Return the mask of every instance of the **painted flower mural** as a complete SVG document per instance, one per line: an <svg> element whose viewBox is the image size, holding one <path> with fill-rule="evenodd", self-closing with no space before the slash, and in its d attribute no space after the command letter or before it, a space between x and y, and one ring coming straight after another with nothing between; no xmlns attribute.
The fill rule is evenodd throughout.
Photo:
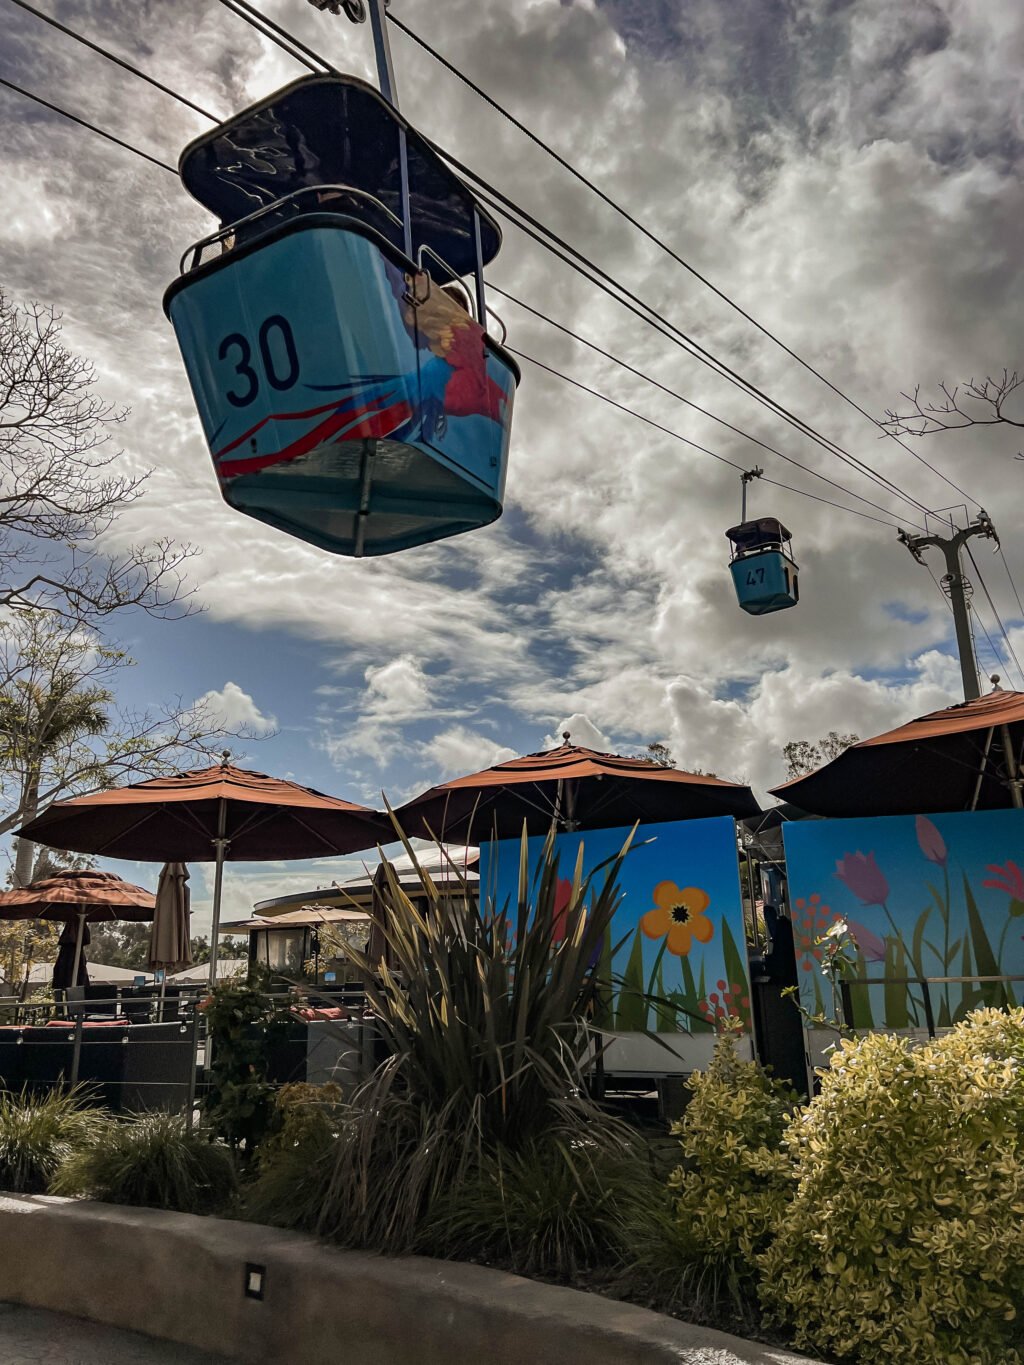
<svg viewBox="0 0 1024 1365"><path fill-rule="evenodd" d="M710 898L704 890L691 886L680 888L676 882L666 880L657 884L653 891L654 908L640 917L641 931L650 939L665 938L668 951L678 957L688 956L695 940L702 944L708 943L714 935L714 924L705 914L710 904Z"/></svg>
<svg viewBox="0 0 1024 1365"><path fill-rule="evenodd" d="M938 866L945 868L947 863L948 855L946 844L940 832L934 823L927 816L919 815L915 819L915 827L918 843L921 851L927 859Z"/></svg>
<svg viewBox="0 0 1024 1365"><path fill-rule="evenodd" d="M1015 913L1024 913L1024 873L1016 862L1009 860L1005 865L987 864L985 870L991 875L982 881L983 887L1004 891L1012 901L1022 904L1022 910Z"/></svg>
<svg viewBox="0 0 1024 1365"><path fill-rule="evenodd" d="M873 851L866 855L858 851L854 853L846 853L844 857L836 862L836 877L865 905L884 905L889 897L889 883L878 866Z"/></svg>

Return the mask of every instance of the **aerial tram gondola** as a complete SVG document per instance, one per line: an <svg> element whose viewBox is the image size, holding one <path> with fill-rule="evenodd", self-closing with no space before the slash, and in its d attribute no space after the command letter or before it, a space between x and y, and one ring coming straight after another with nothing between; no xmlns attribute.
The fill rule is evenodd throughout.
<svg viewBox="0 0 1024 1365"><path fill-rule="evenodd" d="M798 567L788 548L792 538L790 531L775 517L763 517L751 520L746 519L747 484L764 472L757 468L741 474L742 492L741 523L728 529L725 534L733 546L730 568L740 607L749 614L758 615L768 614L794 606L799 602Z"/></svg>
<svg viewBox="0 0 1024 1365"><path fill-rule="evenodd" d="M175 329L222 493L231 507L324 549L350 556L387 554L487 525L501 515L514 392L520 376L515 361L487 331L483 269L501 247L498 225L435 150L374 87L353 76L304 76L187 145L178 165L185 188L220 220L221 227L185 252L179 277L167 289L163 305Z"/></svg>

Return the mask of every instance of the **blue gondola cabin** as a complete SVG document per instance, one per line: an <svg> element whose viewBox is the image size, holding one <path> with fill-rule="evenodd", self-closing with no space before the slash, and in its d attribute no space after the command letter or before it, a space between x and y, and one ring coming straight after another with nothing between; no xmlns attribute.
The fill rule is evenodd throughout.
<svg viewBox="0 0 1024 1365"><path fill-rule="evenodd" d="M191 143L182 154L179 171L186 188L221 220L221 228L185 253L181 276L168 288L163 305L174 326L223 496L237 510L329 551L353 556L389 553L484 526L501 514L514 392L520 375L513 359L487 331L482 269L501 246L498 226L438 155L370 85L349 76L310 76L297 81Z"/></svg>
<svg viewBox="0 0 1024 1365"><path fill-rule="evenodd" d="M754 615L767 614L794 606L799 602L798 567L788 548L792 537L788 529L776 518L762 517L730 528L725 534L734 547L730 567L739 604L744 611Z"/></svg>

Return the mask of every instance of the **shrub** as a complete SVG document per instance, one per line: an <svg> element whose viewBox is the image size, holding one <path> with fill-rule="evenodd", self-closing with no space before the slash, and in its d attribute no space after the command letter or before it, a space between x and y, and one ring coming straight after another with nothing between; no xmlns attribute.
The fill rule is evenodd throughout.
<svg viewBox="0 0 1024 1365"><path fill-rule="evenodd" d="M0 1092L0 1188L13 1192L42 1193L48 1189L60 1165L79 1148L89 1144L108 1126L109 1120L101 1111L83 1106L88 1091L78 1087L68 1090L55 1087L39 1096L25 1090L19 1093Z"/></svg>
<svg viewBox="0 0 1024 1365"><path fill-rule="evenodd" d="M342 1118L342 1091L335 1083L316 1085L296 1083L282 1087L276 1097L268 1136L258 1151L256 1179L243 1195L243 1213L251 1220L284 1227L314 1229L319 1219L326 1189L330 1182L335 1145Z"/></svg>
<svg viewBox="0 0 1024 1365"><path fill-rule="evenodd" d="M501 1147L486 1155L472 1175L438 1204L424 1228L416 1249L427 1253L499 1264L515 1272L572 1280L586 1270L612 1268L629 1254L622 1241L627 1209L635 1209L645 1193L653 1203L661 1192L638 1142L634 1151L619 1146L599 1145L570 1134L551 1133L526 1143L516 1152Z"/></svg>
<svg viewBox="0 0 1024 1365"><path fill-rule="evenodd" d="M621 856L584 881L578 864L566 906L558 900L558 864L550 839L535 879L530 878L524 838L517 902L508 913L468 886L443 894L422 871L423 908L408 898L387 864L380 927L389 949L389 964L351 953L390 1055L371 1079L352 1094L341 1118L333 1173L318 1228L345 1244L399 1252L415 1248L446 1197L501 1161L554 1133L604 1146L627 1142L629 1130L597 1109L584 1092L590 1045L586 1018L598 988L595 971L617 901L616 874Z"/></svg>
<svg viewBox="0 0 1024 1365"><path fill-rule="evenodd" d="M183 1117L156 1111L108 1124L100 1140L71 1153L51 1185L55 1193L86 1196L106 1202L195 1213L213 1213L223 1210L234 1193L236 1182L233 1159L226 1148L187 1131Z"/></svg>
<svg viewBox="0 0 1024 1365"><path fill-rule="evenodd" d="M734 1303L745 1307L756 1300L757 1256L767 1245L792 1190L792 1161L781 1146L788 1116L797 1100L795 1094L754 1062L740 1059L732 1035L724 1034L717 1040L711 1065L687 1081L692 1095L683 1117L672 1128L679 1137L685 1162L669 1176L678 1226L701 1268L702 1293L712 1303L727 1290Z"/></svg>
<svg viewBox="0 0 1024 1365"><path fill-rule="evenodd" d="M212 1050L206 1116L213 1131L248 1160L252 1157L270 1126L275 1090L268 1077L273 1050L287 1037L291 1017L256 981L230 980L218 986L205 1003L204 1010Z"/></svg>
<svg viewBox="0 0 1024 1365"><path fill-rule="evenodd" d="M1024 1301L1024 1010L975 1012L945 1037L916 1049L903 1039L879 1034L841 1044L821 1078L821 1094L789 1127L785 1144L796 1164L797 1187L773 1245L763 1257L762 1298L776 1320L795 1331L796 1345L866 1364L913 1360L916 1365L1020 1365L1022 1354L1016 1311Z"/></svg>

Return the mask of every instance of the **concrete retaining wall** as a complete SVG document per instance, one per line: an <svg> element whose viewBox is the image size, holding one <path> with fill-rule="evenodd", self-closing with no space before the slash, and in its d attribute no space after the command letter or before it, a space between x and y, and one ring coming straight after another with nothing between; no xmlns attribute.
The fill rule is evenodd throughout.
<svg viewBox="0 0 1024 1365"><path fill-rule="evenodd" d="M544 1285L482 1267L416 1258L391 1259L324 1247L309 1238L251 1224L53 1198L5 1195L0 1196L0 1300L60 1311L220 1353L250 1365L544 1365L798 1365L805 1357L680 1323L645 1310L565 1288ZM263 1300L246 1297L244 1291L248 1265L263 1267Z"/></svg>

